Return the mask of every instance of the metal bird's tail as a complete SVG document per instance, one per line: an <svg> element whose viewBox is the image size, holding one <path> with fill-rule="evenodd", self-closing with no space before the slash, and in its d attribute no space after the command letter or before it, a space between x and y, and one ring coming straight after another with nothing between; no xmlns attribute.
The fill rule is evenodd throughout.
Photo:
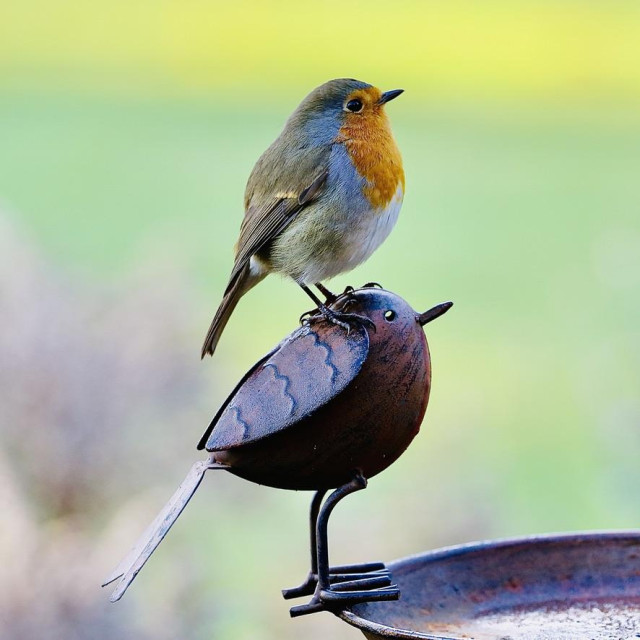
<svg viewBox="0 0 640 640"><path fill-rule="evenodd" d="M121 598L153 552L164 538L195 492L203 478L206 471L210 469L226 469L226 467L209 460L197 462L192 466L188 474L174 494L155 519L140 537L134 546L127 555L107 578L102 585L103 587L121 578L110 597L110 602L115 602Z"/></svg>

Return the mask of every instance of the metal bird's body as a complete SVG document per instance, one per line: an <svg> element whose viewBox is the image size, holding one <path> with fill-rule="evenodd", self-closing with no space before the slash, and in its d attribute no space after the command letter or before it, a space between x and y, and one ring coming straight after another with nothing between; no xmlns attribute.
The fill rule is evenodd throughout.
<svg viewBox="0 0 640 640"><path fill-rule="evenodd" d="M311 490L335 488L351 480L356 469L368 479L383 471L401 455L418 432L428 401L430 386L430 356L424 332L410 306L393 294L378 289L368 289L346 298L351 308L371 319L376 328L356 327L347 336L343 329L328 322L303 326L286 339L276 350L257 363L223 405L198 446L212 452L212 461L228 466L230 472L257 483L286 489ZM394 314L393 320L384 319L387 312Z"/></svg>
<svg viewBox="0 0 640 640"><path fill-rule="evenodd" d="M384 105L399 94L400 90L385 92L357 80L340 79L325 83L306 97L289 119L280 135L258 160L248 180L245 196L245 212L236 249L235 262L223 300L215 316L204 344L202 354L213 353L224 327L241 296L272 272L290 277L301 285L308 286L352 269L367 259L386 238L397 220L404 194L404 175L401 157L393 138ZM353 113L347 105L360 105L359 111Z"/></svg>
<svg viewBox="0 0 640 640"><path fill-rule="evenodd" d="M343 496L366 487L367 479L383 471L401 455L418 432L428 402L431 376L430 357L423 326L449 309L452 303L445 303L419 315L398 295L375 288L365 288L341 295L332 305L336 310L353 309L367 318L371 325L356 326L349 333L327 320L301 326L251 368L221 407L197 447L211 452L208 460L196 463L176 493L130 552L104 583L120 579L111 600L119 599L176 520L209 469L225 470L253 482L285 489L317 490L311 517L312 571L303 586L285 591L286 598L315 593L311 604L292 609L294 616L347 602L397 598L397 592L380 565L347 567L339 572L349 578L329 577L326 525L332 508ZM325 491L338 487L320 508ZM333 591L332 582L347 581Z"/></svg>

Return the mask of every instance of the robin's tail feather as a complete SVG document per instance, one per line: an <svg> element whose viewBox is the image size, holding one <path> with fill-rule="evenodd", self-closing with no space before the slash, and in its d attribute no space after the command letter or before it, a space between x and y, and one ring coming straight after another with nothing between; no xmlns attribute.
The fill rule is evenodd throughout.
<svg viewBox="0 0 640 640"><path fill-rule="evenodd" d="M206 471L210 469L226 469L226 467L209 460L195 462L188 475L162 510L141 536L127 555L104 581L103 587L121 578L109 599L112 603L120 599L146 562L166 535L185 507L197 489Z"/></svg>
<svg viewBox="0 0 640 640"><path fill-rule="evenodd" d="M208 354L213 355L221 335L229 319L240 299L245 293L259 282L265 277L266 273L255 273L248 263L228 286L222 301L212 321L202 347L201 358Z"/></svg>

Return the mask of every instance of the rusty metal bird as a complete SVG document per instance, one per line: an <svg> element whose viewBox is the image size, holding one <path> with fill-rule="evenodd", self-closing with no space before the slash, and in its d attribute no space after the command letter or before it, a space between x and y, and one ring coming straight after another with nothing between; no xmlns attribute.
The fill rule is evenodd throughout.
<svg viewBox="0 0 640 640"><path fill-rule="evenodd" d="M291 609L292 616L328 609L339 609L356 602L397 599L399 593L382 563L329 567L327 529L330 512L344 496L367 487L367 480L390 466L405 450L418 432L428 403L431 379L430 353L422 326L446 312L453 304L447 301L419 315L398 295L372 286L346 292L331 304L336 311L356 313L371 320L347 331L319 316L309 319L250 369L220 408L197 447L210 452L207 459L195 463L175 494L103 585L119 580L110 600L119 600L192 497L207 470L223 470L256 483L284 489L317 491L312 501L310 521L311 571L301 586L283 591L285 599L311 594L311 602ZM323 503L324 495L334 490Z"/></svg>

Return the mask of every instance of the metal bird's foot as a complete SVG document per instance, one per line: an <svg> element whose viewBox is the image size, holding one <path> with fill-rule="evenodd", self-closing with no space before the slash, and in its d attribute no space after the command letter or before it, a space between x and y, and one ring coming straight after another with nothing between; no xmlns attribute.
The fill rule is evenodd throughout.
<svg viewBox="0 0 640 640"><path fill-rule="evenodd" d="M336 583L350 581L369 576L374 574L379 575L383 574L390 575L386 570L383 562L372 562L353 565L336 566L330 568L330 583ZM315 591L318 583L318 578L317 574L310 572L302 584L294 588L284 589L282 592L284 599L290 599L299 597L312 595Z"/></svg>
<svg viewBox="0 0 640 640"><path fill-rule="evenodd" d="M327 527L330 514L337 503L349 494L367 488L367 479L357 470L352 480L333 491L323 503L326 490L317 491L312 501L310 512L311 570L306 579L299 587L283 590L283 597L287 599L312 595L311 600L306 604L290 608L290 616L295 617L326 610L335 612L358 602L389 600L396 600L399 596L397 585L393 584L390 573L382 562L335 566L329 565Z"/></svg>
<svg viewBox="0 0 640 640"><path fill-rule="evenodd" d="M370 601L391 600L398 600L400 592L397 585L393 584L390 574L383 563L367 563L360 565L350 565L331 568L330 579L330 584L327 588L321 589L318 584L316 576L310 574L302 585L293 589L284 590L283 595L285 599L314 594L307 604L295 606L290 609L290 616L296 617L325 610L336 611L357 603Z"/></svg>

